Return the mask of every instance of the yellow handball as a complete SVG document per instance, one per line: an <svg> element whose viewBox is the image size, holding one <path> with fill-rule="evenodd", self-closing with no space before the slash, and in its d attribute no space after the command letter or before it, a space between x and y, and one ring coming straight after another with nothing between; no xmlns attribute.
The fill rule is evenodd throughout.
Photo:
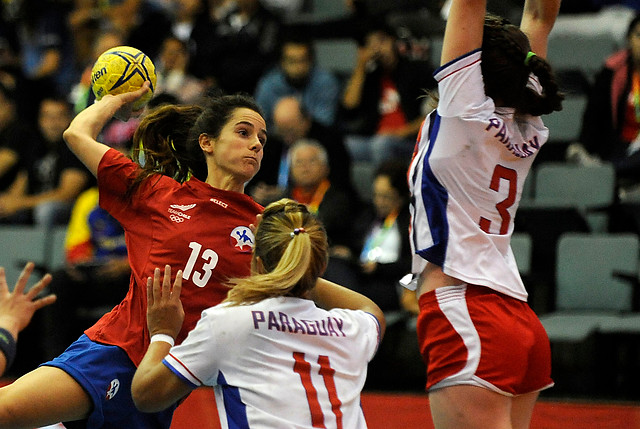
<svg viewBox="0 0 640 429"><path fill-rule="evenodd" d="M138 110L145 106L152 97L156 86L156 76L155 67L150 58L138 49L128 46L118 46L105 51L96 61L92 69L91 78L91 84L92 90L97 100L108 94L115 95L134 91L140 88L146 80L150 82L150 90L140 99L133 104L133 109Z"/></svg>

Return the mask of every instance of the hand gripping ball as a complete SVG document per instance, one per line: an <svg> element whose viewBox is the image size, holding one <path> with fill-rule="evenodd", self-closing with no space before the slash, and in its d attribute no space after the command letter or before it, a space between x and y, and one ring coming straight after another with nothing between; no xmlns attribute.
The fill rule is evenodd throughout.
<svg viewBox="0 0 640 429"><path fill-rule="evenodd" d="M150 58L138 49L128 46L118 46L105 51L96 61L92 69L91 78L91 84L92 90L97 100L108 94L115 95L134 91L140 88L146 80L150 82L150 90L140 99L133 103L133 110L140 110L152 98L156 85L156 76L155 67Z"/></svg>

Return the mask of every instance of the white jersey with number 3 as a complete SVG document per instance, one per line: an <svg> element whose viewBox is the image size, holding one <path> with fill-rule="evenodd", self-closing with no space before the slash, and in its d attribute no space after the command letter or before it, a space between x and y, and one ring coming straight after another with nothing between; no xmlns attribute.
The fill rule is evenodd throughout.
<svg viewBox="0 0 640 429"><path fill-rule="evenodd" d="M177 375L192 386L214 386L222 428L312 428L317 427L353 429L367 428L360 404L360 394L366 378L367 365L374 355L379 342L379 325L376 318L365 312L341 309L325 310L317 308L311 300L287 297L267 299L252 305L228 306L224 304L205 310L198 324L181 345L173 347L163 363Z"/></svg>
<svg viewBox="0 0 640 429"><path fill-rule="evenodd" d="M493 100L485 95L481 69L481 50L475 50L439 68L435 73L439 91L439 107L428 116L422 127L413 160L408 174L412 197L411 243L415 252L412 271L419 274L428 261L440 266L446 274L472 284L485 286L526 302L527 293L520 277L513 253L510 247L510 239L514 226L514 218L521 196L524 182L539 149L548 139L548 131L540 118L528 115L514 116L514 109L496 107ZM529 85L540 92L540 84L531 76Z"/></svg>

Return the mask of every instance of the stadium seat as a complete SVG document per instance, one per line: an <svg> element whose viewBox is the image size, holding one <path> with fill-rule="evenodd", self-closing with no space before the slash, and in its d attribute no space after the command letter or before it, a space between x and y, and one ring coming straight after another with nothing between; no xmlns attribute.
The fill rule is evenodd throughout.
<svg viewBox="0 0 640 429"><path fill-rule="evenodd" d="M535 168L533 206L538 207L575 207L585 218L592 232L605 232L608 224L607 211L613 203L615 198L615 170L611 164L606 163L596 166L582 166L565 163L544 163Z"/></svg>
<svg viewBox="0 0 640 429"><path fill-rule="evenodd" d="M562 104L564 109L542 116L544 123L549 129L549 139L548 144L562 144L575 142L579 140L583 119L583 115L587 102L587 94L573 94L566 97Z"/></svg>
<svg viewBox="0 0 640 429"><path fill-rule="evenodd" d="M639 240L636 234L578 233L565 233L560 238L557 245L555 311L540 317L551 341L579 342L584 340L590 335L615 326L623 325L630 329L625 322L633 307L633 288L637 282L639 257ZM640 323L634 326L635 333L640 333Z"/></svg>
<svg viewBox="0 0 640 429"><path fill-rule="evenodd" d="M5 268L6 279L10 289L14 286L24 265L28 261L32 261L43 271L47 264L49 256L47 251L49 242L49 235L46 228L24 225L0 225L0 232L0 266ZM33 284L35 279L39 279L45 272L37 272L28 283Z"/></svg>
<svg viewBox="0 0 640 429"><path fill-rule="evenodd" d="M618 41L611 35L600 34L591 36L580 34L571 34L568 33L559 35L551 35L549 39L547 54L547 59L555 71L559 72L567 70L578 70L584 73L590 82L593 82L595 75L600 69L608 56L618 49Z"/></svg>
<svg viewBox="0 0 640 429"><path fill-rule="evenodd" d="M314 46L317 64L334 73L343 80L351 74L356 64L358 53L358 46L355 39L347 38L326 38L324 39L318 39L314 41Z"/></svg>

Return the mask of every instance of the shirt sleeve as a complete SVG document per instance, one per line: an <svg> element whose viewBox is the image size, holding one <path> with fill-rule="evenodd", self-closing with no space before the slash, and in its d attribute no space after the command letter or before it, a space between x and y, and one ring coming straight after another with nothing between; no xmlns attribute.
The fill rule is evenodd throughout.
<svg viewBox="0 0 640 429"><path fill-rule="evenodd" d="M434 75L438 83L439 96L438 113L443 117L476 117L483 112L492 112L496 109L493 101L485 95L481 66L481 50L475 50L450 62L437 69Z"/></svg>
<svg viewBox="0 0 640 429"><path fill-rule="evenodd" d="M379 322L376 317L369 313L359 310L334 309L329 312L334 314L338 317L352 322L350 325L355 327L356 331L348 336L360 342L360 347L367 359L367 361L371 361L375 355L381 340L381 330Z"/></svg>
<svg viewBox="0 0 640 429"><path fill-rule="evenodd" d="M204 311L201 318L197 323L195 327L188 335L182 343L171 348L170 353L164 358L163 363L180 378L194 388L204 385L214 386L218 371L217 365L219 352L224 352L222 347L218 347L213 328L215 317Z"/></svg>

